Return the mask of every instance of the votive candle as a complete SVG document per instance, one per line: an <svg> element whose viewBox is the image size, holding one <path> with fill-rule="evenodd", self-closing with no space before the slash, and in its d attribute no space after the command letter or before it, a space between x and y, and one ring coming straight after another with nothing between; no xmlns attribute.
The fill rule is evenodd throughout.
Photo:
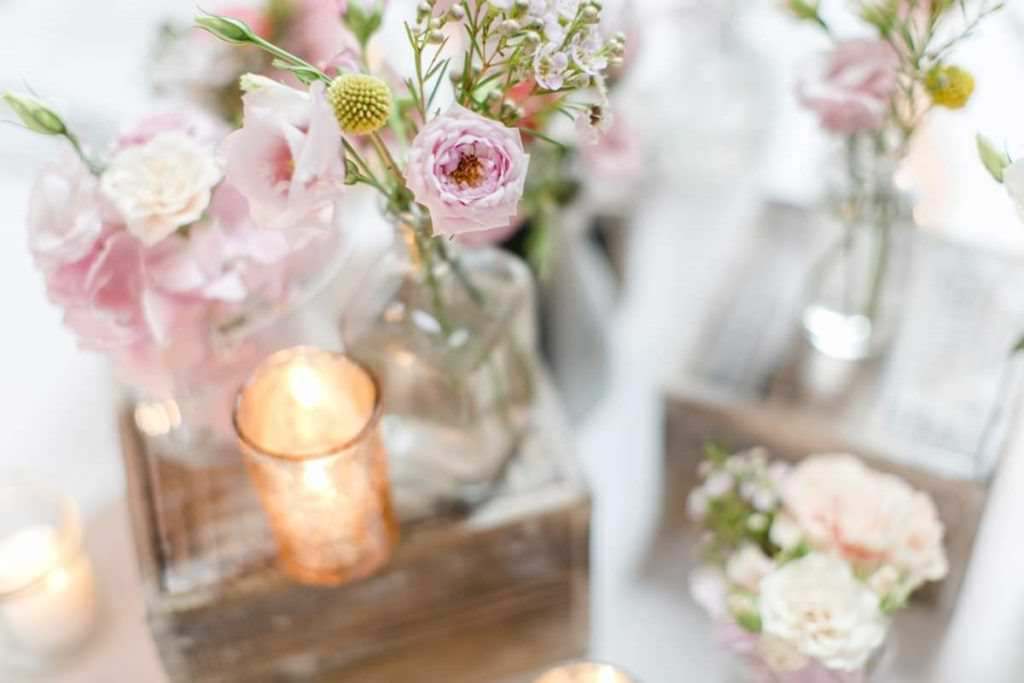
<svg viewBox="0 0 1024 683"><path fill-rule="evenodd" d="M96 618L96 591L92 565L82 546L82 535L77 506L72 500L31 483L19 482L0 485L0 668L33 670L44 669L80 646L92 632Z"/></svg>
<svg viewBox="0 0 1024 683"><path fill-rule="evenodd" d="M605 663L581 661L565 664L550 670L537 679L534 683L639 683L616 667Z"/></svg>
<svg viewBox="0 0 1024 683"><path fill-rule="evenodd" d="M249 472L262 502L278 546L278 564L283 573L299 582L317 585L337 585L369 576L389 561L398 533L391 501L386 455L379 433L381 400L378 382L370 372L344 355L305 346L274 353L257 368L237 395L234 423Z"/></svg>

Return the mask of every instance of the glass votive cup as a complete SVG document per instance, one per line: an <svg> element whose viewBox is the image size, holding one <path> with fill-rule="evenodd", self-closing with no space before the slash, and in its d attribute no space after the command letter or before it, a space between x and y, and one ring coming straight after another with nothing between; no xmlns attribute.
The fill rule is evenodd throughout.
<svg viewBox="0 0 1024 683"><path fill-rule="evenodd" d="M636 679L632 678L619 668L606 663L590 661L576 661L563 664L544 673L533 683L640 683Z"/></svg>
<svg viewBox="0 0 1024 683"><path fill-rule="evenodd" d="M381 399L378 382L371 372L344 355L309 347L296 347L274 353L257 367L237 396L233 422L251 479L257 490L278 547L278 568L289 578L309 585L338 585L370 576L388 562L398 538L398 528L392 505L386 453L379 433Z"/></svg>
<svg viewBox="0 0 1024 683"><path fill-rule="evenodd" d="M73 500L36 483L23 481L0 482L0 670L23 673L44 671L55 667L79 650L93 632L97 619L97 595L92 564L83 547L83 535L78 508Z"/></svg>

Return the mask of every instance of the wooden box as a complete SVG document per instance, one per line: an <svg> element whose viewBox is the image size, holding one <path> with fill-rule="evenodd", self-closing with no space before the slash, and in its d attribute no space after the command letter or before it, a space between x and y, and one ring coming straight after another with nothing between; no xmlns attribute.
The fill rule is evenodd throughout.
<svg viewBox="0 0 1024 683"><path fill-rule="evenodd" d="M148 621L170 680L183 683L250 683L292 681L477 683L508 679L578 655L585 649L588 625L590 497L573 464L570 442L550 397L542 401L534 428L494 498L464 518L427 520L402 529L402 540L390 567L366 581L333 589L306 587L287 582L273 567L274 545L242 463L194 469L161 457L125 413L121 427L134 537L145 588Z"/></svg>

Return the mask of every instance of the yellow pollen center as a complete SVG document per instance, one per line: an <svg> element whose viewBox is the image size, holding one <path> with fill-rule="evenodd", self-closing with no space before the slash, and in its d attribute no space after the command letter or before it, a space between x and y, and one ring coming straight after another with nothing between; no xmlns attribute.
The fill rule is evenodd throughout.
<svg viewBox="0 0 1024 683"><path fill-rule="evenodd" d="M470 154L461 156L459 163L450 176L456 183L474 188L480 185L484 179L483 166L476 155Z"/></svg>

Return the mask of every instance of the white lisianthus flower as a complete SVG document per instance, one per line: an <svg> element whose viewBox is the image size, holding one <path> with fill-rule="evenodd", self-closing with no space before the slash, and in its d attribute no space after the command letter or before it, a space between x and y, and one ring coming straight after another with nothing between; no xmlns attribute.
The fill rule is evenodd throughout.
<svg viewBox="0 0 1024 683"><path fill-rule="evenodd" d="M152 246L175 232L178 228L191 224L200 218L210 202L212 190L222 179L222 169L211 151L183 132L169 131L157 135L144 144L126 147L117 153L101 178L101 190L118 210L129 232L147 246Z"/></svg>
<svg viewBox="0 0 1024 683"><path fill-rule="evenodd" d="M1020 219L1024 222L1024 159L1018 159L1010 164L1003 172L1003 181L1007 191L1014 202Z"/></svg>
<svg viewBox="0 0 1024 683"><path fill-rule="evenodd" d="M803 535L799 526L795 523L791 517L783 513L778 513L774 519L769 533L770 541L785 551L796 547L802 541Z"/></svg>
<svg viewBox="0 0 1024 683"><path fill-rule="evenodd" d="M746 543L730 556L726 564L725 572L730 582L753 593L757 593L763 578L775 569L775 565L772 560L765 555L760 548L753 544Z"/></svg>
<svg viewBox="0 0 1024 683"><path fill-rule="evenodd" d="M879 598L870 588L856 579L847 563L836 557L814 553L782 566L761 581L760 611L763 633L791 643L802 654L819 662L827 668L845 671L856 671L864 666L874 650L882 644L887 634L888 621L880 609Z"/></svg>

